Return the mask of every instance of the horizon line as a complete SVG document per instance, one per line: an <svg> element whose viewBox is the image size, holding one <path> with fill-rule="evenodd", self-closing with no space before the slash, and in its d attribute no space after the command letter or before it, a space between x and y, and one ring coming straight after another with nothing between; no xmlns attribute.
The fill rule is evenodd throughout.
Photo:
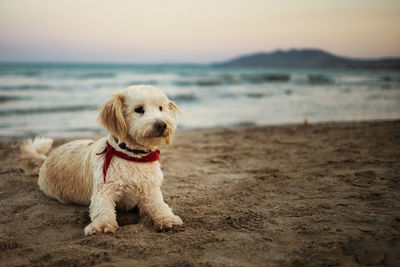
<svg viewBox="0 0 400 267"><path fill-rule="evenodd" d="M331 55L347 59L354 60L399 60L400 56L382 56L369 58L365 57L358 57L344 56L340 55L318 48L294 48L282 49L278 48L273 50L268 51L264 51L244 53L224 60L208 62L209 63L182 62L161 62L135 62L101 61L78 61L70 60L72 61L60 60L39 60L35 61L15 60L16 61L4 60L4 61L0 59L0 64L34 64L32 65L41 64L52 64L61 65L65 64L98 65L128 65L135 66L133 65L142 66L155 66L157 65L162 66L172 65L205 66L209 66L234 60L243 57L252 56L262 54L271 54L279 52L302 51L309 51L311 50L323 52Z"/></svg>

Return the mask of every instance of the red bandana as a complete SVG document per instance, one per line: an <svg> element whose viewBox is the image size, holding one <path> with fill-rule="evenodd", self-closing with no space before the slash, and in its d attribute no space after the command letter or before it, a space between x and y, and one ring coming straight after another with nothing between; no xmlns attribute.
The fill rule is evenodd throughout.
<svg viewBox="0 0 400 267"><path fill-rule="evenodd" d="M160 151L156 150L145 156L141 158L132 157L127 155L122 152L116 150L107 142L107 146L104 151L100 152L102 153L98 153L95 155L100 155L106 152L105 159L103 166L103 169L104 183L106 183L106 174L112 158L115 155L126 160L137 162L153 162L158 160L160 156Z"/></svg>

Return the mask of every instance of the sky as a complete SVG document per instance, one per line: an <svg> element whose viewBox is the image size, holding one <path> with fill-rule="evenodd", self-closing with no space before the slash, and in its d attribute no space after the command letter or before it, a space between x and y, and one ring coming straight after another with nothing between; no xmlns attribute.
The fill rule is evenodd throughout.
<svg viewBox="0 0 400 267"><path fill-rule="evenodd" d="M143 63L208 63L222 61L246 54L258 52L270 52L277 49L302 48L319 48L338 55L359 58L400 57L400 0L285 0L278 1L260 0L181 0L145 1L121 0L0 0L0 61L44 62L100 62Z"/></svg>

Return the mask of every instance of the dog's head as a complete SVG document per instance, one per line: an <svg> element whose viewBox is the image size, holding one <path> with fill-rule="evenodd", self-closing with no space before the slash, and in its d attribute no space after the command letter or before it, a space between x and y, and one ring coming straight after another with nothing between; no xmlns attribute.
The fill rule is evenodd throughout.
<svg viewBox="0 0 400 267"><path fill-rule="evenodd" d="M180 113L179 109L175 103L169 100L165 94L153 86L141 86L132 86L120 92L109 101L100 106L99 122L104 127L113 135L123 142L129 144L152 148L157 147L165 143L169 146L172 142L173 135L176 127L175 116Z"/></svg>

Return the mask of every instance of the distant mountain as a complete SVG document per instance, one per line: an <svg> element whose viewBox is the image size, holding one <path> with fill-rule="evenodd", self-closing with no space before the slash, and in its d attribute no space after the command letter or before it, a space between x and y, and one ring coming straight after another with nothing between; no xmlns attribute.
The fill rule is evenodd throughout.
<svg viewBox="0 0 400 267"><path fill-rule="evenodd" d="M381 68L390 69L400 69L400 58L365 59L355 59L337 56L321 50L313 49L303 49L299 50L293 49L285 51L279 50L269 53L260 53L242 56L228 61L215 64L217 66L229 66L252 67L337 67L360 68L370 68L377 69Z"/></svg>

